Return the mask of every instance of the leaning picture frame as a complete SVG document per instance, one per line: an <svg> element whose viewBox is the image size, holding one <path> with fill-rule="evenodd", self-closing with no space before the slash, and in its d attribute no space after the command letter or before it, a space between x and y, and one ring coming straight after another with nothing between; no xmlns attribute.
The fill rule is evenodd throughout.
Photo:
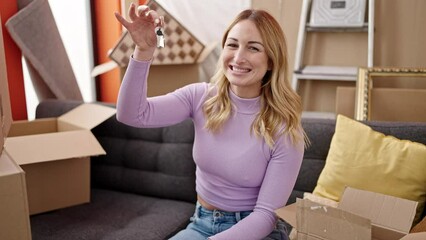
<svg viewBox="0 0 426 240"><path fill-rule="evenodd" d="M426 68L408 68L406 67L402 68L396 67L398 68L363 67L358 68L358 73L356 85L355 102L355 119L362 121L370 120L371 112L371 91L373 87L373 83L375 78L380 77L426 77Z"/></svg>

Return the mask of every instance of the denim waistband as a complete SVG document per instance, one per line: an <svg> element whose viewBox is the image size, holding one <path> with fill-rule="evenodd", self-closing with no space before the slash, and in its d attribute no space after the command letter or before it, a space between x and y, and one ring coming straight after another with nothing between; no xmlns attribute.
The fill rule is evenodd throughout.
<svg viewBox="0 0 426 240"><path fill-rule="evenodd" d="M205 216L205 215L214 217L219 218L217 217L226 218L235 218L236 223L237 222L248 216L253 211L243 211L233 212L218 210L211 210L204 208L198 201L196 204L196 214L198 217Z"/></svg>

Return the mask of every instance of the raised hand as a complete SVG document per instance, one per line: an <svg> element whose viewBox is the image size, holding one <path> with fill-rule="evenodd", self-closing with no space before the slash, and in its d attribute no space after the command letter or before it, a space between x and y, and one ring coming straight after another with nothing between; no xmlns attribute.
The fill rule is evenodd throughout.
<svg viewBox="0 0 426 240"><path fill-rule="evenodd" d="M136 7L134 3L131 3L129 10L129 14L130 21L126 20L123 16L116 12L115 15L117 19L127 30L131 34L132 39L136 46L134 57L140 60L147 60L151 59L155 50L157 44L157 40L155 32L155 27L162 27L163 23L162 17L159 17L156 11L152 10L147 6L143 5Z"/></svg>

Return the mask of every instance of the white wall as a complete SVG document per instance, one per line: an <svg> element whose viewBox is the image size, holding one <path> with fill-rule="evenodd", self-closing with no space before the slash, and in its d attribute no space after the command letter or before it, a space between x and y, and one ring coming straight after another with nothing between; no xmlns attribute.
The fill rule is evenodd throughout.
<svg viewBox="0 0 426 240"><path fill-rule="evenodd" d="M196 37L203 43L206 44L213 42L220 42L225 29L233 18L241 11L250 7L251 5L251 0L157 0L158 3L162 5L165 9L188 29Z"/></svg>
<svg viewBox="0 0 426 240"><path fill-rule="evenodd" d="M95 85L95 80L89 75L94 65L93 60L93 50L91 21L90 10L90 1L84 0L62 1L64 0L49 0L49 3L70 61L84 100L88 102L96 100ZM28 114L28 119L34 119L35 109L38 103L38 100L28 73L26 68L25 61L22 61L24 70L24 80Z"/></svg>

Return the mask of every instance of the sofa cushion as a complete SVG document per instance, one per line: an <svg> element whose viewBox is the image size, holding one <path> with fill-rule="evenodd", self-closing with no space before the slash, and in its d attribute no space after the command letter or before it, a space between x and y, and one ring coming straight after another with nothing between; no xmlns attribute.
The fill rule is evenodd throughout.
<svg viewBox="0 0 426 240"><path fill-rule="evenodd" d="M359 122L343 116L339 115L337 119L335 133L332 140L325 166L318 180L317 186L314 190L314 194L334 200L338 201L346 185L347 186L372 191L407 199L418 201L419 205L416 217L417 220L421 215L426 197L426 176L425 172L426 166L426 145L406 140L401 140L392 136L388 136L373 130L369 127Z"/></svg>
<svg viewBox="0 0 426 240"><path fill-rule="evenodd" d="M195 205L187 202L155 198L120 192L101 189L92 189L92 198L90 203L58 210L57 211L31 216L31 222L32 238L35 240L58 240L93 239L114 240L118 239L127 240L137 240L142 239L149 240L166 239L174 234L189 223L189 219L194 213Z"/></svg>
<svg viewBox="0 0 426 240"><path fill-rule="evenodd" d="M114 116L92 130L93 132L108 154L92 158L92 187L101 188L140 194L149 196L188 201L194 203L196 201L195 182L195 165L192 155L192 148L194 136L193 125L191 121L186 121L170 127L158 128L136 128L128 126L118 122Z"/></svg>

